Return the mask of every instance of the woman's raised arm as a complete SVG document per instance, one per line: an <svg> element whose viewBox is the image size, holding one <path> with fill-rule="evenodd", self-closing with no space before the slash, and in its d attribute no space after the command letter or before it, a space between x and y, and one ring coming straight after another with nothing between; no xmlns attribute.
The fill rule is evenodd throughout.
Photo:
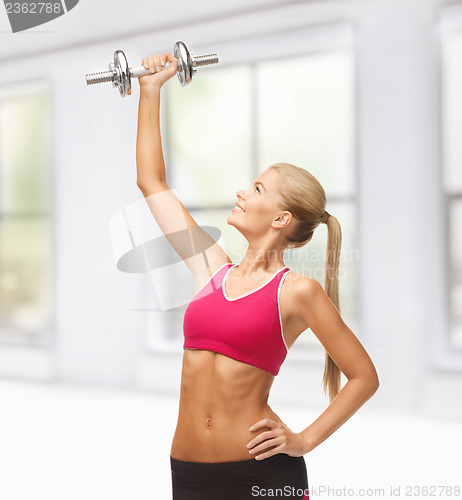
<svg viewBox="0 0 462 500"><path fill-rule="evenodd" d="M139 78L140 88L140 96L138 114L138 123L136 147L137 185L145 198L149 208L162 231L174 249L184 261L195 277L197 289L201 287L220 266L231 261L222 248L203 230L199 226L181 202L169 188L166 181L166 173L162 147L160 127L160 98L162 85L175 74L178 66L178 60L171 54L164 53L143 59L143 66L148 67L155 72L157 67L159 72ZM170 61L169 67L163 70L159 68Z"/></svg>

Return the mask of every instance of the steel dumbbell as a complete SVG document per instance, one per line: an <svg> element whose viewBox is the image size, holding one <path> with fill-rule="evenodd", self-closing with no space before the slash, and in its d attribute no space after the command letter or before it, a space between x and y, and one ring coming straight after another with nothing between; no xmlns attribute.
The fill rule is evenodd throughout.
<svg viewBox="0 0 462 500"><path fill-rule="evenodd" d="M87 85L108 82L112 82L113 87L117 87L122 97L131 94L131 77L138 78L150 74L152 74L150 70L143 67L142 65L130 68L126 56L122 50L118 50L114 52L114 61L109 64L109 71L90 74L86 74L86 79ZM177 41L174 46L174 57L178 59L178 66L177 75L181 85L187 88L191 83L193 75L197 73L197 67L205 66L219 63L217 54L213 54L198 56L193 55L182 41ZM168 68L170 62L167 62L161 69Z"/></svg>

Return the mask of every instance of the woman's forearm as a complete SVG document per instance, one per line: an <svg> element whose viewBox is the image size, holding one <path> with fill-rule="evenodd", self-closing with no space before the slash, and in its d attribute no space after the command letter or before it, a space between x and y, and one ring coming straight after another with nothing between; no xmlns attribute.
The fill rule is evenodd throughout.
<svg viewBox="0 0 462 500"><path fill-rule="evenodd" d="M160 99L161 87L153 86L140 86L140 95L138 113L138 123L136 149L137 179L137 185L140 187L149 183L156 183L165 182L166 178L165 166L162 148L160 128Z"/></svg>
<svg viewBox="0 0 462 500"><path fill-rule="evenodd" d="M305 440L306 444L306 453L315 448L331 435L353 415L376 391L378 387L378 380L372 382L362 379L350 379L339 392L326 409L316 420L305 429L301 433Z"/></svg>

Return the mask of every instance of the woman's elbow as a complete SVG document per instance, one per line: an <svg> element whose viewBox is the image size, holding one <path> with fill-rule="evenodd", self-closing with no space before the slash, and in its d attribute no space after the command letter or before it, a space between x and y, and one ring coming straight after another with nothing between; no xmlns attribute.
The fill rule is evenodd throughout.
<svg viewBox="0 0 462 500"><path fill-rule="evenodd" d="M370 393L369 391L370 396L368 397L372 397L377 391L380 385L380 383L378 375L376 371L374 370L372 374L368 377L367 378L367 385L369 389Z"/></svg>
<svg viewBox="0 0 462 500"><path fill-rule="evenodd" d="M359 382L361 386L361 390L367 399L371 398L377 391L380 384L377 372L373 369L363 373L355 377Z"/></svg>

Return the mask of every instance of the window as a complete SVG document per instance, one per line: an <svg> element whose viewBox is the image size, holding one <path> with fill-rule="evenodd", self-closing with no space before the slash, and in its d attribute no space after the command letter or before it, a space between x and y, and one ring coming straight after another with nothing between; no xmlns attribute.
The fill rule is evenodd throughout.
<svg viewBox="0 0 462 500"><path fill-rule="evenodd" d="M342 227L343 237L340 277L340 298L342 317L357 334L358 302L357 197L355 135L355 60L350 29L332 27L324 33L325 47L320 31L310 34L310 29L292 30L288 36L279 34L233 45L233 55L242 44L242 58L225 61L212 69L203 69L187 90L176 84L168 87L167 101L164 108L166 129L164 145L169 186L177 189L181 200L199 224L217 227L221 232L225 249L234 263L244 256L247 243L241 234L226 222L236 200L236 190L250 186L254 178L272 163L280 161L291 163L306 169L318 178L327 193L327 210L337 217ZM312 240L302 249L286 251L285 264L295 271L317 279L323 284L327 231L323 224L316 230ZM177 339L177 345L182 343L182 323L185 307L168 311L169 319L161 330L150 328L148 343L152 349L165 345L165 338ZM321 346L313 333L300 335L291 352ZM231 54L227 47L223 47L224 54ZM247 50L250 42L253 50Z"/></svg>
<svg viewBox="0 0 462 500"><path fill-rule="evenodd" d="M51 190L51 104L49 87L44 83L38 82L29 84L6 91L0 90L0 341L11 343L44 343L51 334L52 305Z"/></svg>

